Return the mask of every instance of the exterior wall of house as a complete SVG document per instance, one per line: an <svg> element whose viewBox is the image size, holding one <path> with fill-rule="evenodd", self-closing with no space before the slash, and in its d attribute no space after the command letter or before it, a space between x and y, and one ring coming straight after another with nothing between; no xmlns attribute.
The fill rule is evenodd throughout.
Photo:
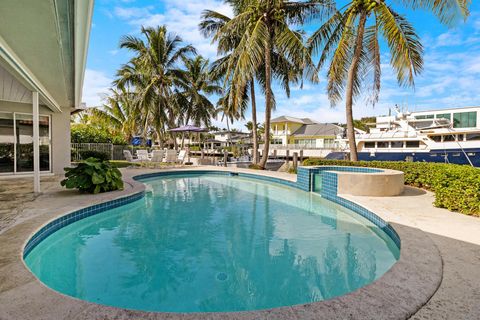
<svg viewBox="0 0 480 320"><path fill-rule="evenodd" d="M290 135L300 128L303 124L294 122L280 122L276 123L271 123L270 130L271 128L272 138L274 139L281 142L282 145L287 145L289 142Z"/></svg>
<svg viewBox="0 0 480 320"><path fill-rule="evenodd" d="M52 173L61 174L64 172L63 168L71 164L70 159L70 112L66 110L61 113L55 113L46 107L41 105L39 109L40 116L50 116L50 143L51 147L50 152L51 152L50 159L51 163L50 166ZM32 114L32 105L30 104L18 103L14 102L0 101L0 112Z"/></svg>
<svg viewBox="0 0 480 320"><path fill-rule="evenodd" d="M64 168L71 165L71 145L70 122L70 112L65 110L61 113L53 113L52 116L51 132L52 140L52 169L53 173L58 174L64 174Z"/></svg>
<svg viewBox="0 0 480 320"><path fill-rule="evenodd" d="M214 139L218 141L226 142L230 137L230 133L225 132L221 132L219 133L215 133L214 135Z"/></svg>
<svg viewBox="0 0 480 320"><path fill-rule="evenodd" d="M288 144L314 144L314 147L317 148L332 147L333 143L336 138L336 136L305 136L301 135L303 136L290 136L288 142Z"/></svg>

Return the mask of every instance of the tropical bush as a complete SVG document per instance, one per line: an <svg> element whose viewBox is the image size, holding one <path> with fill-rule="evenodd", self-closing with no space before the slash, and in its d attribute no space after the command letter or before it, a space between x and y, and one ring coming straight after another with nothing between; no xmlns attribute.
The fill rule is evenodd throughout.
<svg viewBox="0 0 480 320"><path fill-rule="evenodd" d="M321 165L328 165L351 166L372 167L397 170L404 172L405 184L429 190L435 193L435 206L453 211L457 211L469 215L480 216L480 170L466 165L460 165L437 163L413 162L362 161L354 162L340 160L308 159L303 162L304 166Z"/></svg>
<svg viewBox="0 0 480 320"><path fill-rule="evenodd" d="M117 145L124 145L129 144L122 135L112 135L105 130L100 129L96 127L90 126L86 124L71 124L71 143L111 143Z"/></svg>
<svg viewBox="0 0 480 320"><path fill-rule="evenodd" d="M94 158L104 161L110 160L110 154L106 152L99 151L93 150L85 150L79 152L82 159Z"/></svg>
<svg viewBox="0 0 480 320"><path fill-rule="evenodd" d="M95 158L89 158L84 161L79 163L76 167L68 168L63 169L66 171L65 176L67 178L61 181L61 185L69 189L79 189L80 192L92 193L94 194L122 189L123 189L122 173L118 169L107 161L102 161Z"/></svg>

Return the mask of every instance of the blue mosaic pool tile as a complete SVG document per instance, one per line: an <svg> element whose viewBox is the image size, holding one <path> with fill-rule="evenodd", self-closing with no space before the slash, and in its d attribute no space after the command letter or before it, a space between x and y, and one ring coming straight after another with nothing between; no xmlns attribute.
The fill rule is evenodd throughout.
<svg viewBox="0 0 480 320"><path fill-rule="evenodd" d="M118 199L113 200L100 204L95 205L75 211L64 216L58 218L48 223L32 236L24 248L23 256L26 257L36 245L56 231L72 223L93 215L97 214L112 208L138 200L144 196L144 191Z"/></svg>
<svg viewBox="0 0 480 320"><path fill-rule="evenodd" d="M301 172L301 181L297 181L297 182L302 190L317 192L324 198L336 203L353 211L367 219L380 228L393 240L396 245L400 248L401 244L400 238L394 229L389 224L372 212L358 204L338 196L338 176L336 172L356 172L369 173L382 172L382 169L377 169L357 167L339 167L323 166L321 167L299 167L298 172ZM315 179L320 179L321 183L316 183ZM319 190L315 189L314 186L320 186Z"/></svg>

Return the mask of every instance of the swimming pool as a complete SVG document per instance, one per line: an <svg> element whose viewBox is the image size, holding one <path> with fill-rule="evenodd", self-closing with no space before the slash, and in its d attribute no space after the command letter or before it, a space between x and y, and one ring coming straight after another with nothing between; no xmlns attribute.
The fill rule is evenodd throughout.
<svg viewBox="0 0 480 320"><path fill-rule="evenodd" d="M324 300L351 292L380 278L399 258L399 250L391 238L371 222L353 212L315 195L291 187L252 178L218 174L180 174L142 179L148 191L144 197L128 204L85 218L63 227L38 243L25 257L26 264L37 277L49 287L62 293L88 301L124 308L152 311L192 312L257 310Z"/></svg>

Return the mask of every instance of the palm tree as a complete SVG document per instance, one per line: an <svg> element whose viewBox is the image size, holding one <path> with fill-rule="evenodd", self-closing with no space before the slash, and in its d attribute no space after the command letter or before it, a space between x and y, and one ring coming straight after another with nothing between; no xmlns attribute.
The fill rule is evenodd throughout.
<svg viewBox="0 0 480 320"><path fill-rule="evenodd" d="M99 108L92 108L88 110L88 123L96 123L104 128L112 134L117 134L121 133L125 136L127 141L131 141L132 137L138 133L139 115L135 112L135 108L133 104L133 98L131 93L122 88L123 89L110 89L110 95L105 98L105 102L103 106Z"/></svg>
<svg viewBox="0 0 480 320"><path fill-rule="evenodd" d="M146 39L146 43L143 39L133 36L123 36L120 42L120 47L132 51L134 55L127 64L120 69L117 74L118 78L114 83L120 87L132 87L136 95L137 106L143 115L145 133L149 131L148 127L152 124L161 145L165 137L168 128L172 128L176 125L176 121L179 111L173 92L176 77L179 73L177 67L177 63L196 51L191 45L184 45L181 38L168 32L166 26L160 26L155 28L148 28L142 27L141 32ZM176 142L174 138L175 147Z"/></svg>
<svg viewBox="0 0 480 320"><path fill-rule="evenodd" d="M200 56L193 58L183 58L184 69L174 71L175 75L174 82L175 88L175 99L180 111L178 119L179 124L187 125L191 121L197 126L210 126L212 117L216 114L215 107L207 96L214 94L222 94L222 88L213 81L209 72L209 61ZM184 141L184 134L182 134L182 148Z"/></svg>
<svg viewBox="0 0 480 320"><path fill-rule="evenodd" d="M183 124L187 124L191 121L198 126L209 126L215 113L215 107L207 96L209 95L222 93L222 88L215 83L212 79L209 72L209 61L200 56L193 58L183 58L185 70L176 70L174 83L177 89L176 93L180 95L179 98L182 102L181 108Z"/></svg>
<svg viewBox="0 0 480 320"><path fill-rule="evenodd" d="M383 0L354 0L333 14L309 39L308 44L314 54L320 54L318 66L319 69L331 55L331 60L327 75L328 79L327 92L333 106L341 100L344 91L345 97L347 130L350 152L350 160L354 161L358 160L355 137L352 110L353 102L361 93L362 80L366 78L368 73L372 72L373 82L371 102L376 103L379 97L381 72L381 60L379 39L380 35L385 39L391 55L390 64L396 73L399 86L414 86L414 77L422 71L423 63L423 47L412 25ZM402 0L401 4L414 9L424 8L428 9L438 16L441 22L450 24L460 15L467 16L469 0Z"/></svg>
<svg viewBox="0 0 480 320"><path fill-rule="evenodd" d="M219 46L219 55L226 54L212 64L212 74L218 81L223 80L226 94L218 101L219 108L217 112L222 112L222 122L225 116L227 123L227 127L229 127L229 120L244 118L244 113L247 107L246 103L249 99L251 103L251 109L252 118L254 122L253 127L253 151L253 163L258 164L258 139L256 127L256 110L255 83L254 76L250 81L248 87L242 94L236 97L232 96L230 88L231 82L225 79L228 66L232 57L230 53L238 44L241 38L238 34L222 35L222 47ZM205 37L210 37L215 35L227 23L232 19L220 13L210 10L205 10L202 14L202 20L199 26L200 30ZM242 3L238 2L234 4L232 1L231 5L235 5L234 12L240 12Z"/></svg>
<svg viewBox="0 0 480 320"><path fill-rule="evenodd" d="M257 75L265 95L265 127L270 128L271 112L274 106L274 98L272 90L272 81L275 75L273 57L284 57L295 72L286 74L287 83L293 80L289 76L304 72L312 80L317 79L308 51L303 44L303 37L301 33L291 29L291 24L302 24L309 16L319 15L323 9L319 1L303 2L293 2L282 0L231 0L226 2L232 5L235 13L235 17L218 25L213 24L209 32L215 31L213 41L218 43L218 50L220 54L230 54L225 75L226 82L230 82L232 103L236 105L240 104L246 88ZM265 130L263 154L259 166L264 168L268 159L270 136L269 130Z"/></svg>

